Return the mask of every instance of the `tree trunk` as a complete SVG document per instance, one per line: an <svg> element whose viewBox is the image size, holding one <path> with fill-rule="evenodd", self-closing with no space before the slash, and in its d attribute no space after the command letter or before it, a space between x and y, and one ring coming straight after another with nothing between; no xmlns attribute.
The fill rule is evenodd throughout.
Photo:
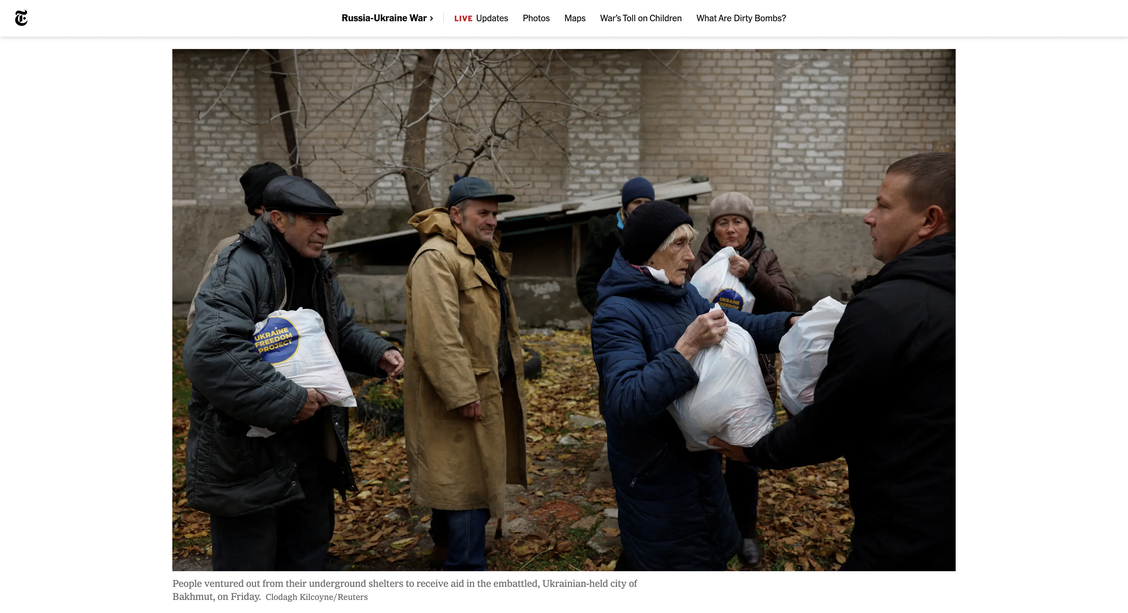
<svg viewBox="0 0 1128 613"><path fill-rule="evenodd" d="M430 194L427 176L422 172L426 167L426 150L428 121L434 81L435 63L441 50L420 50L417 62L412 74L412 90L407 113L403 160L403 174L406 185L409 202L414 212L419 212L434 207Z"/></svg>
<svg viewBox="0 0 1128 613"><path fill-rule="evenodd" d="M276 93L286 143L291 174L299 177L303 176L294 126L285 85L285 77L278 50L265 50L271 61L271 73Z"/></svg>

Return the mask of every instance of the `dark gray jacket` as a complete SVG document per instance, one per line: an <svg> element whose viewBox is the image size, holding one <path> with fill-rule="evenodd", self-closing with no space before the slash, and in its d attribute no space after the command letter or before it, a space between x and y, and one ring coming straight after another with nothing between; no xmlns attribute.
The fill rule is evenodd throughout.
<svg viewBox="0 0 1128 613"><path fill-rule="evenodd" d="M589 233L584 252L576 276L577 293L585 309L594 316L598 302L597 288L601 278L611 266L616 252L623 244L622 232L618 226L618 212L607 216L591 218L588 223Z"/></svg>
<svg viewBox="0 0 1128 613"><path fill-rule="evenodd" d="M189 406L190 428L187 444L186 489L190 507L206 512L234 516L265 510L304 497L296 478L295 447L298 442L292 423L307 399L306 390L282 376L256 352L252 338L255 324L286 303L287 278L292 278L289 259L265 216L246 229L220 256L195 300L197 317L184 346L184 367L194 389ZM346 369L375 376L380 356L394 346L352 320L354 309L347 307L329 258L323 255L316 263L313 296L337 355ZM347 448L348 410L330 406L331 431L326 427L325 455L337 461L332 485L342 492L355 488ZM249 425L264 427L278 433L268 438L247 438Z"/></svg>

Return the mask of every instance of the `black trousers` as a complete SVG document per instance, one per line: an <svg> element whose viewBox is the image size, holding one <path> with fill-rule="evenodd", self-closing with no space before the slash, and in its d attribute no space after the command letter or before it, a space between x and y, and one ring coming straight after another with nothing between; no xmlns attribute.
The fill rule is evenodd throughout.
<svg viewBox="0 0 1128 613"><path fill-rule="evenodd" d="M726 486L739 531L743 538L756 538L756 523L758 504L759 468L744 462L735 461L725 458L725 467L724 474Z"/></svg>
<svg viewBox="0 0 1128 613"><path fill-rule="evenodd" d="M294 570L319 571L323 570L334 528L334 499L328 476L328 461L316 458L298 462L297 473L305 498L268 510L236 517L211 515L212 560L213 570Z"/></svg>

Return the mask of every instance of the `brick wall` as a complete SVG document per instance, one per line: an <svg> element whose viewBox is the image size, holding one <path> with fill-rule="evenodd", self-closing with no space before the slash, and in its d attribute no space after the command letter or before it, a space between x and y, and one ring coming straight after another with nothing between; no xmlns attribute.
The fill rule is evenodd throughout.
<svg viewBox="0 0 1128 613"><path fill-rule="evenodd" d="M403 153L403 138L399 127L410 97L408 82L400 81L395 85L366 87L377 81L387 81L415 66L411 54L376 50L283 50L282 57L290 107L294 110L303 174L323 187L342 205L363 206L406 206L407 200L403 178L397 175L384 176L386 168L400 165ZM428 156L435 157L442 151L441 126L433 123L428 130ZM277 113L277 98L272 85L264 95L271 113ZM281 129L272 135L272 149L280 152L286 149ZM432 185L432 198L438 197L438 187Z"/></svg>
<svg viewBox="0 0 1128 613"><path fill-rule="evenodd" d="M709 177L716 194L734 190L746 193L758 204L766 201L773 115L773 84L771 52L751 51L680 51L649 52L644 60L642 160L643 175L657 181L666 181L682 176L701 174Z"/></svg>
<svg viewBox="0 0 1128 613"><path fill-rule="evenodd" d="M908 50L904 51L855 51L853 74L851 79L846 152L845 185L847 206L858 212L869 210L887 166L898 159L923 151L955 150L955 50Z"/></svg>
<svg viewBox="0 0 1128 613"><path fill-rule="evenodd" d="M446 194L455 173L465 176L467 164L473 163L470 174L489 180L498 190L515 195L516 201L501 205L502 210L538 205L563 200L567 162L560 148L568 142L566 98L560 90L568 91L568 78L552 53L547 51L479 50L468 51L446 50L440 58L448 78L434 88L442 94L450 91L449 75L456 74L463 80L462 92L453 92L443 101L447 118L467 127L459 129L444 128L444 159L458 160L446 166L439 179L442 194ZM500 80L510 84L519 84L520 94L533 103L521 107L509 101L499 113L499 104L510 97ZM496 126L496 133L506 135L505 139L491 138L488 147L479 153L475 150L490 126ZM519 116L527 117L522 130L514 131ZM552 81L542 75L541 70L552 77Z"/></svg>
<svg viewBox="0 0 1128 613"><path fill-rule="evenodd" d="M692 174L709 175L716 194L736 190L750 195L759 208L782 214L857 214L868 209L888 163L916 152L955 148L955 52L950 50L768 50L592 51L474 52L488 58L512 57L497 68L519 76L540 60L553 80L534 75L522 82L523 91L541 102L529 107L542 121L493 152L497 162L479 161L472 172L519 196L511 207L532 206L619 188L623 181L640 174L658 182ZM404 181L397 175L374 181L380 164L397 163L403 155L398 123L411 94L404 86L379 86L353 92L378 77L411 68L414 56L396 51L281 50L306 176L319 183L344 205L405 208ZM237 176L249 165L268 159L286 165L285 146L266 55L255 51L176 51L173 55L173 199L204 204L242 202ZM428 160L454 157L467 142L448 127L433 120L429 126ZM496 86L466 105L453 97L441 101L451 120L488 116L499 93ZM439 204L460 164L449 164L430 183L431 196ZM467 51L447 51L447 59L461 66ZM439 78L435 92L450 91L450 78ZM593 114L577 113L576 106L597 111Z"/></svg>
<svg viewBox="0 0 1128 613"><path fill-rule="evenodd" d="M846 141L847 113L852 57L851 51L782 51L773 54L774 110L771 157L771 175L768 208L779 212L838 211L842 210L842 193Z"/></svg>
<svg viewBox="0 0 1128 613"><path fill-rule="evenodd" d="M623 183L641 173L641 136L642 73L638 52L624 51L620 52L571 52L566 56L572 70L562 71L569 80L569 91L578 105L591 111L587 113L573 111L567 134L571 165L566 166L566 199L616 191Z"/></svg>
<svg viewBox="0 0 1128 613"><path fill-rule="evenodd" d="M221 51L202 51L198 52L174 52L173 122L173 200L194 200L199 204L238 204L244 201L238 178L246 168L265 159L274 159L263 147L255 124L259 119L259 102L264 88L255 71L256 53Z"/></svg>

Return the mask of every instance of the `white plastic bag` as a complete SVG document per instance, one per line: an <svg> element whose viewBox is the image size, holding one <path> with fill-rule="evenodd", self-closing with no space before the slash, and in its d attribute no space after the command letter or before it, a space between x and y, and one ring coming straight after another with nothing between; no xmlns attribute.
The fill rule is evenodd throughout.
<svg viewBox="0 0 1128 613"><path fill-rule="evenodd" d="M315 310L299 308L295 311L274 311L263 321L256 324L252 339L260 356L289 380L304 388L317 390L329 400L329 404L342 407L353 407L358 406L344 371L325 332L325 326L321 317ZM247 437L268 437L274 433L268 429L252 426Z"/></svg>
<svg viewBox="0 0 1128 613"><path fill-rule="evenodd" d="M751 313L755 301L755 297L740 280L729 272L729 259L736 254L733 247L725 247L718 252L694 274L690 282L698 291L701 296L715 304L749 313Z"/></svg>
<svg viewBox="0 0 1128 613"><path fill-rule="evenodd" d="M816 383L827 363L827 354L834 337L834 331L844 312L846 306L829 297L821 299L808 313L803 315L781 339L779 349L782 359L780 386L781 403L792 415L797 414L813 402Z"/></svg>
<svg viewBox="0 0 1128 613"><path fill-rule="evenodd" d="M698 352L690 362L699 377L698 384L668 408L685 437L687 450L696 451L718 448L707 444L707 440L714 436L728 443L743 447L750 446L771 431L775 416L773 404L768 394L759 366L755 344L748 332L739 326L730 323L721 343Z"/></svg>

